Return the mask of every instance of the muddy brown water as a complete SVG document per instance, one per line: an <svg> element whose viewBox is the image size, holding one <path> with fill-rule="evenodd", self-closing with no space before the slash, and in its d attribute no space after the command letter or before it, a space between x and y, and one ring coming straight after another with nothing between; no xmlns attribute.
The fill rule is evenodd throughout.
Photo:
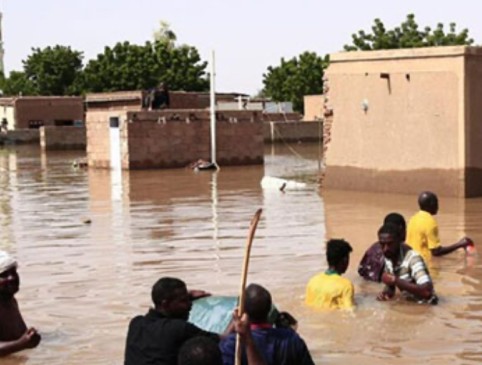
<svg viewBox="0 0 482 365"><path fill-rule="evenodd" d="M457 252L430 263L436 289L441 299L439 306L423 306L402 302L380 303L375 300L379 285L362 281L357 275L356 267L364 251L376 238L376 232L385 214L396 210L408 217L416 211L416 197L410 196L333 191L320 192L314 183L312 190L282 192L272 189L261 189L260 182L264 175L284 177L313 183L318 175L318 145L295 145L290 148L267 145L265 166L223 168L219 173L195 173L191 170L137 171L122 174L122 180L107 171L74 169L71 161L83 155L76 152L51 152L42 155L37 148L0 149L0 247L17 255L22 283L18 298L26 322L42 331L43 339L40 347L0 360L1 365L37 364L122 364L126 329L130 317L146 312L150 304L150 287L160 277L166 275L181 277L192 288L206 289L215 294L236 295L249 221L257 208L264 208L252 251L249 281L262 283L271 291L278 306L291 312L300 322L300 331L318 364L474 364L482 362L482 269L479 259ZM327 237L344 237L355 247L347 275L355 284L357 308L354 312L315 312L302 306L305 284L312 275L325 268L324 241ZM482 199L461 200L441 198L441 208L438 218L443 242L450 243L467 233L477 243L482 241Z"/></svg>

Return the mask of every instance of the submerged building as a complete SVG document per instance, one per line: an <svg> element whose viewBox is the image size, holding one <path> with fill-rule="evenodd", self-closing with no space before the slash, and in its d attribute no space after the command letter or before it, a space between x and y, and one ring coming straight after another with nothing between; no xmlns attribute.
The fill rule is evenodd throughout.
<svg viewBox="0 0 482 365"><path fill-rule="evenodd" d="M337 53L330 56L330 65L326 74L328 79L325 109L333 115L332 123L326 123L324 132L327 137L325 161L326 167L324 186L330 188L416 194L424 190L432 190L444 196L470 197L482 196L482 104L479 99L482 94L482 47L455 46L379 51Z"/></svg>

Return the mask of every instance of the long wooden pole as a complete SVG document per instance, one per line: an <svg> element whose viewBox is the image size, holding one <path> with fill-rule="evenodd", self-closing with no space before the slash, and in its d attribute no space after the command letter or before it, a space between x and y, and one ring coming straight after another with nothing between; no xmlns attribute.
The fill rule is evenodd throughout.
<svg viewBox="0 0 482 365"><path fill-rule="evenodd" d="M262 211L262 209L258 209L252 218L250 226L246 245L244 258L242 270L240 290L239 299L239 313L240 317L244 313L245 291L246 284L247 280L248 269L250 256L251 248L255 233ZM237 333L236 340L235 365L241 365L241 354L240 337Z"/></svg>

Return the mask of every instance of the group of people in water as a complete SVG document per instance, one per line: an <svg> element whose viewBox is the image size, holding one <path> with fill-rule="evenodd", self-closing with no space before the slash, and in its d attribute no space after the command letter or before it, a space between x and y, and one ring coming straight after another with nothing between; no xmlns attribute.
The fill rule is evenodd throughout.
<svg viewBox="0 0 482 365"><path fill-rule="evenodd" d="M151 295L154 306L147 314L138 316L131 320L128 328L124 361L124 365L145 365L149 364L170 365L231 365L235 363L236 335L239 334L243 364L256 365L310 365L314 363L305 342L296 331L296 320L286 312L280 314L274 322L268 317L273 307L271 295L267 289L257 284L248 285L245 293L244 314L234 310L231 323L223 334L206 331L188 321L193 302L210 294L199 290L188 290L185 283L177 278L163 277L154 284ZM420 210L410 218L407 226L404 217L398 213L391 213L387 215L378 231L378 240L365 253L358 268L358 273L366 280L383 283L384 287L376 299L383 301L394 299L397 289L406 298L420 303L437 304L438 300L426 261L432 256L446 255L456 250L473 248L473 241L466 237L451 245L442 247L438 232L438 225L434 217L438 211L438 198L433 192L422 192L418 200ZM327 269L311 278L306 287L305 304L316 309L349 309L355 306L354 287L351 281L342 277L349 265L352 246L344 239L330 239L326 246ZM40 343L40 334L33 328L26 328L14 296L20 288L16 261L7 253L0 250L0 356L35 347Z"/></svg>

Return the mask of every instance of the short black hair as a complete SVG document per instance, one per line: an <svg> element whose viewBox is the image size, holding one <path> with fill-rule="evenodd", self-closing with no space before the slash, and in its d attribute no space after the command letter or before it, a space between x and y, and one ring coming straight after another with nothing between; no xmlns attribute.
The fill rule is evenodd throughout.
<svg viewBox="0 0 482 365"><path fill-rule="evenodd" d="M173 299L176 290L186 288L186 284L181 280L177 278L163 277L156 282L152 288L151 297L153 302L156 306L161 304L163 300L168 300Z"/></svg>
<svg viewBox="0 0 482 365"><path fill-rule="evenodd" d="M425 210L429 210L435 206L437 204L438 200L437 195L434 193L429 191L425 191L420 194L418 198L418 202L420 209Z"/></svg>
<svg viewBox="0 0 482 365"><path fill-rule="evenodd" d="M351 246L348 242L343 239L331 239L327 242L326 257L329 266L337 266L344 258L349 256L349 255L353 250Z"/></svg>
<svg viewBox="0 0 482 365"><path fill-rule="evenodd" d="M251 284L246 288L245 295L245 311L248 315L250 320L255 323L263 322L267 320L270 311L272 307L272 300L271 295L268 290L260 285L256 284Z"/></svg>
<svg viewBox="0 0 482 365"><path fill-rule="evenodd" d="M400 230L398 226L392 223L386 223L378 229L378 235L385 234L389 234L396 238L401 238L401 234Z"/></svg>
<svg viewBox="0 0 482 365"><path fill-rule="evenodd" d="M177 365L223 365L222 355L217 342L211 338L203 336L197 336L186 341L181 347L179 351Z"/></svg>
<svg viewBox="0 0 482 365"><path fill-rule="evenodd" d="M400 227L405 230L406 228L406 222L403 216L400 214L396 212L392 212L385 216L383 224L390 223Z"/></svg>

